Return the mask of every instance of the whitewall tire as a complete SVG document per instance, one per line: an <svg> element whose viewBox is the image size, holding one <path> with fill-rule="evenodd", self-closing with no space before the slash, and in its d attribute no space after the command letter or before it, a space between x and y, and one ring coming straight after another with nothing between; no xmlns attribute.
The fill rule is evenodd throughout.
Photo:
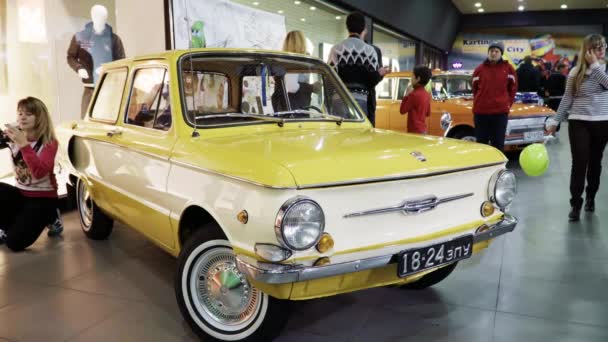
<svg viewBox="0 0 608 342"><path fill-rule="evenodd" d="M92 198L87 186L83 180L78 180L76 192L76 199L80 220L82 230L88 238L95 240L103 240L108 238L112 231L113 225L113 221L111 218L101 211Z"/></svg>
<svg viewBox="0 0 608 342"><path fill-rule="evenodd" d="M202 338L223 341L268 341L279 334L287 319L288 313L287 303L273 298L253 287L236 266L234 253L229 242L212 228L204 227L194 233L184 246L179 257L175 285L176 297L183 316L197 334Z"/></svg>

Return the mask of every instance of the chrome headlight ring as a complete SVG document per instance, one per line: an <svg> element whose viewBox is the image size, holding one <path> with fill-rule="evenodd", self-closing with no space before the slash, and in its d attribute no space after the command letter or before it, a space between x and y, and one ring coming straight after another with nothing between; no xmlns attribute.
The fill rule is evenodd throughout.
<svg viewBox="0 0 608 342"><path fill-rule="evenodd" d="M515 174L509 170L500 170L491 177L488 188L488 199L493 202L496 203L499 208L504 211L512 202L517 192L517 184Z"/></svg>
<svg viewBox="0 0 608 342"><path fill-rule="evenodd" d="M303 251L311 248L317 244L323 235L325 224L324 212L318 203L307 197L301 196L297 196L285 202L278 211L275 221L275 234L281 245L292 250ZM301 245L295 245L294 240L296 235L302 232L303 228L296 226L291 228L291 231L285 231L286 220L288 224L290 219L299 220L309 224L309 228L315 229L314 225L317 225L316 232L316 236L310 235L312 229L304 229L303 235L309 235L304 237L308 241ZM310 217L318 216L319 222L308 221L301 215L307 215ZM299 217L290 218L290 214L298 210L304 210L298 213ZM310 210L319 210L313 214L309 213ZM302 209L303 206L308 209L306 210Z"/></svg>

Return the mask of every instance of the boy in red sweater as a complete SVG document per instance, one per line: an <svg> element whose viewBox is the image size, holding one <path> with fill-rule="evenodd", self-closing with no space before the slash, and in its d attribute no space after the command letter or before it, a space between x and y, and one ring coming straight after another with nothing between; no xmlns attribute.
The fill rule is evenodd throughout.
<svg viewBox="0 0 608 342"><path fill-rule="evenodd" d="M428 67L421 65L414 67L412 82L408 87L400 105L400 113L402 114L408 113L407 130L408 133L426 134L428 131L426 123L426 118L429 117L431 112L430 107L431 96L425 89L425 87L429 81L432 75L431 71Z"/></svg>

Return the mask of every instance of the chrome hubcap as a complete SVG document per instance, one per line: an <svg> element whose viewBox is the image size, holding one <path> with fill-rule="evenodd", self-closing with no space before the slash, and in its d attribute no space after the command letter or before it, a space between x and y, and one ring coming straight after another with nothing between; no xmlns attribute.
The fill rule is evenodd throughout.
<svg viewBox="0 0 608 342"><path fill-rule="evenodd" d="M476 137L472 136L465 136L461 138L463 139L461 140L467 141L476 142Z"/></svg>
<svg viewBox="0 0 608 342"><path fill-rule="evenodd" d="M233 252L228 248L215 248L200 256L193 268L193 276L190 287L194 297L198 301L199 307L203 309L205 315L221 325L233 327L246 324L253 319L260 306L260 299L261 293L250 285L245 276L237 269Z"/></svg>

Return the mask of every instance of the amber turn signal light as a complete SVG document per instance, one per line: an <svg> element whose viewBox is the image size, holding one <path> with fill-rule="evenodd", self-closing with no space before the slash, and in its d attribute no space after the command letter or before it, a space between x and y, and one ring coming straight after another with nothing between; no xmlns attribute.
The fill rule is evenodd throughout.
<svg viewBox="0 0 608 342"><path fill-rule="evenodd" d="M317 251L321 252L319 253L324 253L330 250L334 247L334 241L332 237L327 233L323 233L323 234L316 246Z"/></svg>
<svg viewBox="0 0 608 342"><path fill-rule="evenodd" d="M481 225L483 226L478 227L475 232L476 235L479 234L483 233L491 229L490 228L490 227L486 225Z"/></svg>
<svg viewBox="0 0 608 342"><path fill-rule="evenodd" d="M237 220L242 223L245 224L248 222L248 212L245 210L243 210L237 214Z"/></svg>
<svg viewBox="0 0 608 342"><path fill-rule="evenodd" d="M495 208L493 203L489 201L486 201L482 204L481 209L481 214L483 217L487 217L493 214L495 210Z"/></svg>
<svg viewBox="0 0 608 342"><path fill-rule="evenodd" d="M313 266L323 266L329 264L330 264L330 259L327 257L321 257L314 262Z"/></svg>

